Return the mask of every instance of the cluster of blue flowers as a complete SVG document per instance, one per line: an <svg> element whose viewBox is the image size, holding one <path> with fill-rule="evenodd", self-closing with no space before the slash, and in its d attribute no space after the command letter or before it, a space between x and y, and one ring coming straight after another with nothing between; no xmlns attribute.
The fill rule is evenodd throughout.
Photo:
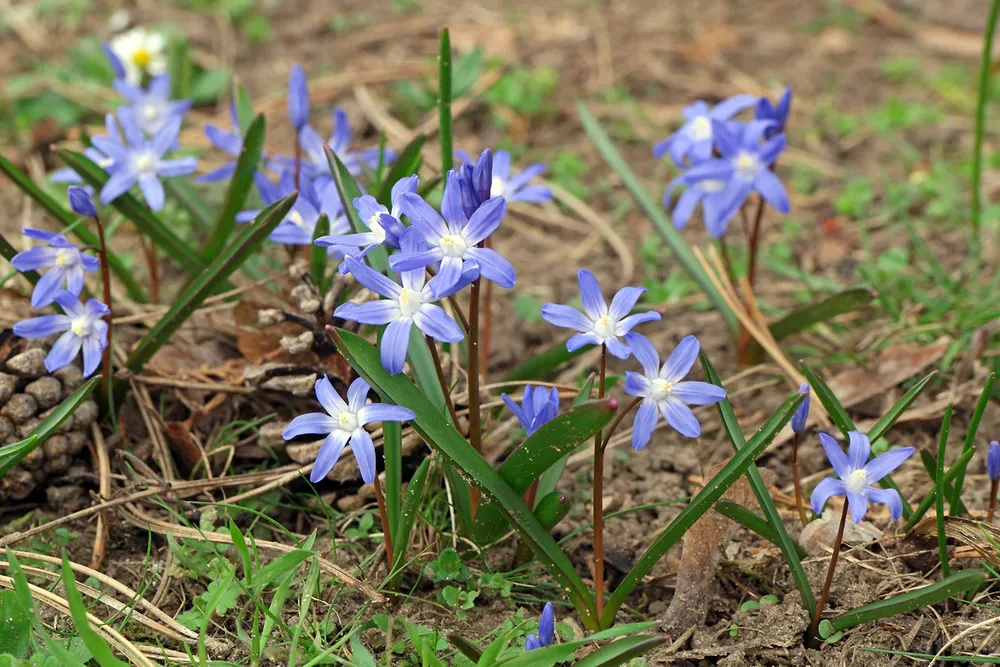
<svg viewBox="0 0 1000 667"><path fill-rule="evenodd" d="M654 145L653 152L658 159L668 155L682 171L667 187L664 194L664 204L669 210L674 190L683 187L684 191L673 208L672 217L675 227L683 228L700 203L706 228L713 237L722 237L729 223L754 191L779 212L787 213L790 205L787 190L771 168L786 145L784 130L791 104L791 90L787 89L775 105L769 99L743 94L729 98L710 109L705 102L699 101L683 109L685 124L665 140ZM744 123L733 118L737 113L754 106L755 119Z"/></svg>
<svg viewBox="0 0 1000 667"><path fill-rule="evenodd" d="M108 323L102 319L110 314L108 306L97 299L90 299L82 304L80 297L84 284L84 274L99 269L99 259L86 255L63 235L29 228L22 231L26 237L45 242L47 246L38 246L16 254L10 263L19 271L45 271L36 284L31 299L32 307L41 308L55 303L63 310L63 314L42 315L15 323L13 330L15 335L28 339L41 339L61 333L44 360L47 371L52 372L72 363L83 351L83 377L89 377L99 366L102 354L108 343ZM97 211L90 196L82 187L70 186L68 194L71 209L81 216L96 217Z"/></svg>

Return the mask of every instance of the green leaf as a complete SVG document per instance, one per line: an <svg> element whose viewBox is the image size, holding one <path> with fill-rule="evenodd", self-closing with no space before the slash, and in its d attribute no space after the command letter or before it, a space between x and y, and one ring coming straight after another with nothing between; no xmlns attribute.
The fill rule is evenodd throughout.
<svg viewBox="0 0 1000 667"><path fill-rule="evenodd" d="M952 415L953 407L950 403L946 408L942 422L939 440L935 490L936 496L936 519L942 576L947 578L950 573L944 506L945 500L945 478L944 463Z"/></svg>
<svg viewBox="0 0 1000 667"><path fill-rule="evenodd" d="M573 651L587 645L649 630L655 627L659 623L653 622L640 622L620 625L601 631L597 632L582 639L557 644L516 655L498 662L495 667L537 667L541 665L549 665L572 658Z"/></svg>
<svg viewBox="0 0 1000 667"><path fill-rule="evenodd" d="M898 419L909 407L923 391L931 380L936 375L936 371L933 371L918 382L891 408L884 414L868 432L869 439L873 443L883 436L895 423Z"/></svg>
<svg viewBox="0 0 1000 667"><path fill-rule="evenodd" d="M326 275L328 259L327 248L316 244L315 241L319 238L323 236L329 235L329 218L325 213L320 215L315 227L313 235L313 242L310 248L310 275L314 283L321 293L326 293Z"/></svg>
<svg viewBox="0 0 1000 667"><path fill-rule="evenodd" d="M245 88L234 78L233 83L233 101L236 111L236 116L240 133L245 136L254 118L252 102Z"/></svg>
<svg viewBox="0 0 1000 667"><path fill-rule="evenodd" d="M83 225L76 224L79 218L59 203L4 157L0 154L0 170L24 192L65 227L72 227L72 232L84 246L99 247L100 243L98 236ZM121 282L132 299L141 303L148 303L148 297L144 289L133 276L131 271L117 255L109 252L107 257L109 267Z"/></svg>
<svg viewBox="0 0 1000 667"><path fill-rule="evenodd" d="M355 233L365 233L371 231L360 218L356 209L353 204L355 198L361 197L363 193L353 177L336 154L328 146L324 145L324 151L330 171L344 210ZM387 249L383 246L379 246L371 250L366 256L371 267L378 272L386 271L392 277L391 269L389 265Z"/></svg>
<svg viewBox="0 0 1000 667"><path fill-rule="evenodd" d="M554 491L541 496L537 501L533 511L535 516L544 528L550 532L569 512L570 505L564 495ZM524 543L519 543L513 562L513 567L517 568L533 559L533 554L529 546Z"/></svg>
<svg viewBox="0 0 1000 667"><path fill-rule="evenodd" d="M981 569L971 569L955 573L933 584L913 590L891 598L862 606L830 619L833 628L842 631L864 623L904 613L935 604L943 600L960 595L964 592L978 588L988 578L988 573Z"/></svg>
<svg viewBox="0 0 1000 667"><path fill-rule="evenodd" d="M726 499L722 499L716 503L715 508L719 513L736 522L777 546L779 545L778 538L776 534L769 523L751 511L739 504ZM808 558L808 554L798 542L793 540L792 545L800 559Z"/></svg>
<svg viewBox="0 0 1000 667"><path fill-rule="evenodd" d="M234 576L234 570L230 567L223 578L212 581L207 592L209 596L206 602L205 613L200 625L198 644L198 654L201 667L208 667L206 644L207 629L213 613L228 609L235 605L238 598L239 592L237 588L231 586Z"/></svg>
<svg viewBox="0 0 1000 667"><path fill-rule="evenodd" d="M936 503L937 495L937 484L913 511L904 528L904 532L909 532L921 520L932 504ZM959 474L963 473L968 463L976 452L975 447L972 447L961 454L944 476L944 483L946 487L956 479Z"/></svg>
<svg viewBox="0 0 1000 667"><path fill-rule="evenodd" d="M709 510L733 483L748 470L781 428L790 420L795 410L804 398L802 394L795 394L786 400L746 445L742 447L718 474L706 483L704 487L661 533L638 559L607 601L601 621L603 625L611 625L618 610L633 590L669 550L705 512ZM738 432L729 434L731 438L743 438Z"/></svg>
<svg viewBox="0 0 1000 667"><path fill-rule="evenodd" d="M539 479L536 498L542 498L554 491L569 459L571 452L567 452L560 460L546 470ZM577 407L590 399L595 381L596 381L596 375L592 373L584 383L573 402L571 407Z"/></svg>
<svg viewBox="0 0 1000 667"><path fill-rule="evenodd" d="M187 177L178 177L176 178L164 179L163 183L166 194L178 202L190 215L193 220L203 229L210 229L213 222L213 212L187 181Z"/></svg>
<svg viewBox="0 0 1000 667"><path fill-rule="evenodd" d="M412 139L398 156L384 181L376 199L381 204L391 209L391 189L398 181L417 173L421 162L420 153L427 140L426 135L418 135Z"/></svg>
<svg viewBox="0 0 1000 667"><path fill-rule="evenodd" d="M532 547L538 557L578 611L586 627L597 628L594 606L588 591L570 561L549 534L533 515L520 496L507 485L500 476L442 416L440 410L433 405L424 394L403 375L390 375L382 367L378 350L364 339L348 332L334 330L339 349L358 373L371 385L384 401L407 407L415 412L416 416L412 423L418 434L456 468L469 483L474 485L483 493L484 499L492 501L502 508L511 524Z"/></svg>
<svg viewBox="0 0 1000 667"><path fill-rule="evenodd" d="M450 642L467 658L475 663L478 663L483 653L481 648L472 641L457 633L448 633L447 637Z"/></svg>
<svg viewBox="0 0 1000 667"><path fill-rule="evenodd" d="M736 329L736 319L725 300L713 285L707 274L682 236L667 217L661 205L651 199L644 186L615 147L596 119L581 100L577 100L576 105L584 130L607 164L619 177L634 199L672 250L675 256L696 282L725 320L731 331Z"/></svg>
<svg viewBox="0 0 1000 667"><path fill-rule="evenodd" d="M188 40L182 36L174 36L170 39L168 51L168 71L171 77L171 98L175 100L189 99L191 94L191 81L193 69L190 57Z"/></svg>
<svg viewBox="0 0 1000 667"><path fill-rule="evenodd" d="M32 628L33 624L33 615L30 609L24 607L18 594L12 590L0 590L0 653L7 654L22 658L26 657L30 646Z"/></svg>
<svg viewBox="0 0 1000 667"><path fill-rule="evenodd" d="M65 595L76 631L97 662L102 667L127 667L126 663L115 658L109 646L99 634L91 628L82 598L77 590L73 572L67 559L64 554L62 562L62 578L65 589Z"/></svg>
<svg viewBox="0 0 1000 667"><path fill-rule="evenodd" d="M267 587L287 572L293 571L301 564L317 554L310 548L294 549L286 553L261 569L256 584L261 587ZM309 546L315 538L315 532L312 537L307 541L305 546Z"/></svg>
<svg viewBox="0 0 1000 667"><path fill-rule="evenodd" d="M193 280L175 300L173 306L142 339L129 357L126 365L134 373L140 373L144 365L169 338L192 314L212 292L215 287L225 281L260 245L287 214L295 202L298 193L293 193L264 209L222 253L203 271Z"/></svg>
<svg viewBox="0 0 1000 667"><path fill-rule="evenodd" d="M980 423L991 398L993 387L997 377L995 373L991 373L980 396L968 427L963 447L963 454L973 447ZM950 515L960 515L962 512L961 508L962 504L961 499L965 476L963 468L955 479L954 486L950 500Z"/></svg>
<svg viewBox="0 0 1000 667"><path fill-rule="evenodd" d="M576 357L586 352L589 347L585 346L570 353L566 348L566 340L560 340L544 351L522 362L504 376L504 382L518 382L543 379L555 372L559 367Z"/></svg>
<svg viewBox="0 0 1000 667"><path fill-rule="evenodd" d="M446 174L453 168L452 108L452 55L450 43L450 34L448 28L442 28L440 35L439 68L439 97L438 101L439 121L439 138L441 149L441 173Z"/></svg>
<svg viewBox="0 0 1000 667"><path fill-rule="evenodd" d="M200 105L214 103L223 95L232 78L232 72L224 68L216 68L204 71L196 77L191 87L190 98L194 103Z"/></svg>
<svg viewBox="0 0 1000 667"><path fill-rule="evenodd" d="M624 664L629 661L645 654L666 642L666 636L652 637L637 636L623 638L601 648L575 663L575 667L613 667Z"/></svg>
<svg viewBox="0 0 1000 667"><path fill-rule="evenodd" d="M510 454L500 467L499 474L514 493L523 495L539 476L566 454L572 451L581 443L591 438L610 422L616 413L617 401L605 399L586 403L561 414L543 425ZM499 538L507 528L501 509L488 502L484 502L477 511L473 527L473 534L478 544L483 545Z"/></svg>
<svg viewBox="0 0 1000 667"><path fill-rule="evenodd" d="M759 505L775 537L774 543L779 547L795 582L807 612L811 617L815 612L815 601L797 550L795 541L789 536L782 519L775 506L768 490L755 465L751 463L747 470L747 477ZM739 451L746 446L744 437L728 398L717 404L717 408L734 450ZM721 386L721 381L706 354L702 352L699 356L708 382Z"/></svg>
<svg viewBox="0 0 1000 667"><path fill-rule="evenodd" d="M236 214L243 209L247 197L253 186L253 176L259 165L265 139L266 121L263 114L253 118L243 136L242 148L222 206L212 225L211 231L200 254L207 262L215 259L232 236Z"/></svg>
<svg viewBox="0 0 1000 667"><path fill-rule="evenodd" d="M231 518L229 521L229 531L235 548L241 559L244 571L244 579L248 587L253 586L254 572L253 563L245 537L242 532Z"/></svg>
<svg viewBox="0 0 1000 667"><path fill-rule="evenodd" d="M827 321L839 315L863 308L869 304L876 296L872 290L864 288L856 288L839 293L790 313L770 326L770 332L776 341L802 331L815 324Z"/></svg>
<svg viewBox="0 0 1000 667"><path fill-rule="evenodd" d="M414 522L420 507L422 496L430 466L431 461L429 457L423 460L411 479L408 485L396 530L393 536L394 556L394 570L399 570L404 566L406 547L412 542L410 538ZM384 427L391 422L384 422Z"/></svg>
<svg viewBox="0 0 1000 667"><path fill-rule="evenodd" d="M48 440L88 397L101 380L98 376L88 380L78 388L64 401L39 423L29 437L21 441L0 447L0 478L21 461L25 456Z"/></svg>
<svg viewBox="0 0 1000 667"><path fill-rule="evenodd" d="M193 274L197 274L205 270L205 263L199 255L173 232L171 228L130 193L124 193L111 204L143 233L156 243L157 247L173 259L180 267ZM64 162L99 191L108 180L108 174L81 153L60 148L57 153Z"/></svg>

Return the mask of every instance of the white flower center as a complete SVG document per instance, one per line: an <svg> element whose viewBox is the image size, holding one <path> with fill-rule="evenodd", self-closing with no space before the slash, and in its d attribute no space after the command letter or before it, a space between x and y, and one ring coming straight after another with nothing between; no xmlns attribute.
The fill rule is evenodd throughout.
<svg viewBox="0 0 1000 667"><path fill-rule="evenodd" d="M463 237L458 234L450 234L442 238L440 245L441 250L446 257L464 257L468 249L468 245Z"/></svg>
<svg viewBox="0 0 1000 667"><path fill-rule="evenodd" d="M338 423L341 430L348 431L353 431L358 428L359 425L357 417L355 414L348 412L341 412L338 417Z"/></svg>
<svg viewBox="0 0 1000 667"><path fill-rule="evenodd" d="M112 166L114 162L113 158L109 157L105 157L97 161L97 165L103 169L106 169Z"/></svg>
<svg viewBox="0 0 1000 667"><path fill-rule="evenodd" d="M725 182L721 180L711 179L698 182L698 187L703 191L707 193L714 193L721 192L725 186Z"/></svg>
<svg viewBox="0 0 1000 667"><path fill-rule="evenodd" d="M649 397L657 401L665 399L671 392L673 387L673 383L663 379L657 379L652 381Z"/></svg>
<svg viewBox="0 0 1000 667"><path fill-rule="evenodd" d="M293 209L287 216L287 220L297 227L308 230L308 227L303 217L299 211Z"/></svg>
<svg viewBox="0 0 1000 667"><path fill-rule="evenodd" d="M505 194L505 183L503 179L498 176L495 176L492 178L490 195L491 197L502 196Z"/></svg>
<svg viewBox="0 0 1000 667"><path fill-rule="evenodd" d="M690 122L688 132L692 141L703 141L710 140L713 135L711 120L706 116L702 115L695 118Z"/></svg>
<svg viewBox="0 0 1000 667"><path fill-rule="evenodd" d="M75 264L72 250L68 249L60 249L56 254L55 265L60 267Z"/></svg>
<svg viewBox="0 0 1000 667"><path fill-rule="evenodd" d="M152 103L148 103L143 105L142 112L143 117L147 120L151 121L156 119L159 114L159 110L158 106Z"/></svg>
<svg viewBox="0 0 1000 667"><path fill-rule="evenodd" d="M386 233L380 222L380 218L381 212L376 212L368 219L368 226L370 230L374 235L377 243L382 243L385 239Z"/></svg>
<svg viewBox="0 0 1000 667"><path fill-rule="evenodd" d="M848 492L858 494L862 493L867 485L867 476L863 468L850 472L843 481Z"/></svg>
<svg viewBox="0 0 1000 667"><path fill-rule="evenodd" d="M615 333L617 322L608 315L604 315L594 321L593 330L598 336L604 340L612 339L617 335Z"/></svg>
<svg viewBox="0 0 1000 667"><path fill-rule="evenodd" d="M84 315L72 319L71 324L71 330L74 335L81 337L88 336L91 332L93 323L91 319Z"/></svg>
<svg viewBox="0 0 1000 667"><path fill-rule="evenodd" d="M421 309L424 303L422 293L412 289L404 287L401 291L398 301L401 312L403 318L408 318L412 319Z"/></svg>
<svg viewBox="0 0 1000 667"><path fill-rule="evenodd" d="M138 155L135 159L135 169L142 174L147 174L154 173L157 165L158 159L152 152L145 152Z"/></svg>
<svg viewBox="0 0 1000 667"><path fill-rule="evenodd" d="M733 166L738 177L745 180L753 180L761 169L761 162L757 156L745 150L741 150L733 160Z"/></svg>

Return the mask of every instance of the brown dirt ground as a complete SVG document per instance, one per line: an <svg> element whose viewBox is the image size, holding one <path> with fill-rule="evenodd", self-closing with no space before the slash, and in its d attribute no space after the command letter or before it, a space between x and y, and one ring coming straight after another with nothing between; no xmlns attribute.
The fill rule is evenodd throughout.
<svg viewBox="0 0 1000 667"><path fill-rule="evenodd" d="M256 100L280 96L290 63L300 61L311 75L333 71L372 72L432 62L439 25L452 25L458 49L475 43L510 64L554 67L559 74L553 115L529 120L509 113L510 130L499 129L485 106L474 104L456 124L456 145L471 149L494 144L505 135L530 146L530 157L545 160L561 149L584 156L590 205L613 221L614 230L633 251L653 232L639 210L621 207L628 198L585 138L572 109L575 98L586 97L637 172L658 195L668 172L650 156L649 144L664 135L684 104L698 98L713 100L738 92L778 91L785 84L795 88L788 163L814 168L823 178L815 194L792 198L795 215L811 224L792 248L801 267L851 285L861 253L857 231L849 223L834 232L818 223L831 216L833 197L850 174L906 179L892 143L877 135L853 137L849 145L825 136L811 124L821 106L847 112L866 110L900 94L917 101L929 93L881 79L878 64L885 55L916 57L931 72L953 62L973 63L979 20L965 20L972 12L942 10L947 3L903 3L867 13L853 33L831 26L817 35L804 34L800 27L826 15L825 3L776 0L765 2L485 2L469 5L424 0L417 15L400 14L383 3L302 1L264 9L278 36L273 42L250 48L226 25L169 4L140 2L130 8L136 23L171 21L184 27L203 63L232 65ZM973 606L929 609L856 629L834 646L806 652L798 641L806 622L797 605L797 595L777 552L740 530L725 549L720 575L706 585L709 623L682 645L653 653L649 664L803 665L904 664L898 658L861 652L863 645L934 653L947 638L993 613ZM617 508L690 496L697 491L704 467L728 455L713 411L701 411L706 435L693 443L661 430L641 454L619 446L610 458L605 487L609 507ZM607 246L579 223L568 230L539 227L527 243L522 231L502 230L496 243L518 269L520 287L542 301L564 301L576 294L575 268L588 265L609 285L620 283L620 265ZM831 611L860 605L922 583L925 574L906 565L888 545L845 552L831 599ZM678 304L647 331L664 349L688 333L697 334L724 378L737 372L721 318ZM495 372L554 340L547 326L510 317L512 296L501 293L496 298ZM679 510L667 505L607 521L611 569L623 568ZM746 374L728 387L748 433L784 398L787 389L763 372ZM146 533L115 522L104 571L132 585L142 578ZM488 632L510 611L509 605L490 603L474 610L467 625L431 606L412 605L398 611L425 625L457 626L471 636ZM957 114L938 126L906 138L925 153L959 154L970 146L971 120ZM656 618L669 603L678 548L628 603L635 612ZM293 402L270 394L235 398L197 427L203 434L235 415L276 410L286 417L294 412ZM558 530L564 534L588 520L590 474L586 459L572 462L562 487L575 509ZM6 183L0 190L0 215L5 235L36 216ZM792 286L763 267L760 300L780 309L792 305ZM932 447L937 427L931 419L899 426L891 433L893 442ZM786 443L758 461L777 489L790 493ZM966 503L981 508L987 489L979 456L970 464ZM800 456L804 478L821 472L826 464L815 438L807 439ZM896 478L911 498L926 490L926 477L915 459ZM950 266L964 251L962 235L943 232L932 239ZM1000 646L989 626L952 649L990 653ZM888 323L873 309L845 342L853 347ZM189 368L238 356L233 338L217 333L222 351L183 363ZM857 419L870 418L901 394L897 387L851 411ZM361 113L348 85L323 91L361 123ZM331 11L360 18L360 28L338 36L327 31ZM74 36L55 32L32 57L58 57ZM741 600L774 591L782 603L754 612L738 612ZM588 575L589 541L585 534L569 542L578 570ZM71 551L78 562L88 562L94 525L86 524ZM8 43L0 76L20 70L28 55ZM872 229L876 249L899 243L899 230L885 224ZM100 34L113 3L101 2L82 27ZM280 146L289 135L278 103L268 144ZM151 453L144 425L130 424L129 439L143 456ZM599 93L614 86L634 96L636 104L610 104ZM167 419L184 420L191 410L170 391ZM827 558L819 556L806 564L813 587L819 589ZM951 42L930 41L912 25L953 31ZM959 405L953 430L963 433L975 396ZM44 517L56 517L61 510L38 499L25 505ZM312 519L278 517L299 532L310 532ZM166 597L165 608L174 610L191 591L177 590ZM563 376L570 380L596 360L590 355ZM694 223L685 234L692 243L704 243L705 235ZM646 278L661 280L671 267L646 267ZM995 433L998 418L989 410L981 432ZM918 23L903 26L891 18L900 9ZM799 532L793 511L782 505L791 532ZM774 219L764 226L770 239L781 232ZM358 484L348 482L337 495L356 493ZM510 555L509 545L490 557L498 562ZM951 386L949 377L936 386L937 395ZM23 312L26 304L7 298L8 305ZM205 398L189 394L188 404L200 405ZM739 625L739 636L730 638L731 623ZM21 138L10 150L24 151ZM875 522L886 529L884 512ZM344 618L355 602L345 601ZM202 121L212 110L198 110Z"/></svg>

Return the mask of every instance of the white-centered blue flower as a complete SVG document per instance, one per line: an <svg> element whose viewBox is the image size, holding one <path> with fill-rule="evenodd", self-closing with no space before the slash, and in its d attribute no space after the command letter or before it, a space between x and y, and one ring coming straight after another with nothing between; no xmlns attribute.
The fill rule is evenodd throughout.
<svg viewBox="0 0 1000 667"><path fill-rule="evenodd" d="M150 78L147 89L120 79L114 82L114 88L129 102L137 123L147 136L153 136L158 132L174 117L182 119L191 106L191 100L170 100L171 88L171 79L169 73Z"/></svg>
<svg viewBox="0 0 1000 667"><path fill-rule="evenodd" d="M625 393L643 399L638 409L633 426L632 445L635 449L641 449L648 443L660 413L674 430L685 436L693 438L699 437L701 433L700 423L688 405L711 405L719 402L727 396L722 387L706 382L682 380L690 371L697 358L700 347L697 337L689 336L682 339L663 365L659 366L659 355L650 341L634 331L625 336L627 344L643 368L643 373L626 371Z"/></svg>
<svg viewBox="0 0 1000 667"><path fill-rule="evenodd" d="M602 294L600 286L594 274L585 269L579 269L578 278L583 308L583 312L567 305L548 303L543 305L541 314L546 321L556 326L570 328L579 332L568 339L566 346L569 351L574 351L586 345L606 345L608 352L621 359L627 359L630 353L628 345L620 339L639 323L660 320L660 314L653 311L629 315L641 295L646 292L645 288L626 286L617 292L609 307Z"/></svg>
<svg viewBox="0 0 1000 667"><path fill-rule="evenodd" d="M492 153L492 169L491 176L490 197L502 196L509 202L543 203L552 199L551 189L547 186L528 183L533 179L543 174L546 169L546 165L541 163L532 164L516 174L512 174L511 154L504 150L498 150ZM465 151L457 150L456 155L463 163L475 165L478 161Z"/></svg>
<svg viewBox="0 0 1000 667"><path fill-rule="evenodd" d="M741 111L754 105L759 98L746 94L739 94L721 102L711 109L701 100L683 108L684 125L666 139L653 145L653 154L658 160L668 153L677 166L685 167L684 158L690 156L692 164L697 164L711 157L713 149L714 121L727 121Z"/></svg>
<svg viewBox="0 0 1000 667"><path fill-rule="evenodd" d="M295 417L281 434L286 441L304 434L327 435L322 444L310 475L310 481L317 483L325 478L340 457L345 446L349 443L358 464L362 478L366 484L373 483L376 473L376 454L372 438L364 427L375 422L414 420L415 414L408 408L382 403L368 404L369 385L361 378L354 380L348 389L346 402L340 397L327 377L323 376L315 384L316 397L325 411L324 413L309 413Z"/></svg>
<svg viewBox="0 0 1000 667"><path fill-rule="evenodd" d="M343 234L350 231L350 224L345 214L338 194L335 188L328 188L319 196L313 182L308 176L301 173L298 190L298 196L290 211L271 233L268 238L274 242L287 245L312 245L316 226L322 214L328 217L330 231L337 234ZM262 172L255 173L254 180L263 203L268 206L296 191L293 172L283 171L277 184L272 183ZM261 210L249 210L238 213L235 220L240 223L250 222L260 214ZM340 247L331 246L327 248L327 256L338 257L342 254Z"/></svg>
<svg viewBox="0 0 1000 667"><path fill-rule="evenodd" d="M85 255L63 235L31 228L24 228L21 233L30 238L45 242L48 246L37 246L19 253L12 258L11 265L20 272L47 270L38 281L32 293L31 301L32 307L39 308L47 306L54 302L58 293L63 290L78 296L83 288L85 272L95 272L99 267L99 258Z"/></svg>
<svg viewBox="0 0 1000 667"><path fill-rule="evenodd" d="M90 299L83 305L77 296L67 291L63 291L55 296L55 302L64 310L65 314L53 314L40 316L15 323L13 330L15 335L28 339L43 339L58 333L63 333L53 345L44 361L47 371L53 372L72 363L82 349L83 355L83 376L88 377L96 370L100 363L103 350L107 347L108 324L102 318L110 314L108 307L97 299Z"/></svg>

